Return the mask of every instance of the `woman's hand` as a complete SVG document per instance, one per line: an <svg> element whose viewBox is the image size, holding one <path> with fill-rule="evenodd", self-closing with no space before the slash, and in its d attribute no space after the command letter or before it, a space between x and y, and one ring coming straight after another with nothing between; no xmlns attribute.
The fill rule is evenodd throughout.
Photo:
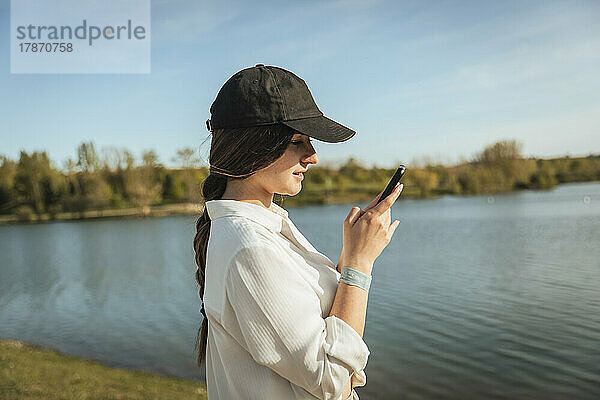
<svg viewBox="0 0 600 400"><path fill-rule="evenodd" d="M359 218L367 211L374 207L377 203L377 202L383 193L383 191L376 196L374 200L373 200L366 206L364 210L360 210ZM403 190L403 184L400 184L402 187L400 190L401 192ZM396 187L398 187L398 184L396 184Z"/></svg>
<svg viewBox="0 0 600 400"><path fill-rule="evenodd" d="M390 226L391 214L390 208L402 192L403 184L399 183L389 196L376 205L383 191L363 210L358 207L353 207L343 223L343 248L338 267L339 272L342 266L346 265L365 273L370 274L375 260L391 240L393 234L399 223L396 219Z"/></svg>

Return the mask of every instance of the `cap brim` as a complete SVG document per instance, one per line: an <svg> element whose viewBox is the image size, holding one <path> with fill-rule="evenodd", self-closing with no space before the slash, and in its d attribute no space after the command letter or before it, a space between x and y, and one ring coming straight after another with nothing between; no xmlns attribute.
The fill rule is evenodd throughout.
<svg viewBox="0 0 600 400"><path fill-rule="evenodd" d="M283 124L301 133L322 141L332 143L345 141L354 136L356 132L324 116L306 118L281 122Z"/></svg>

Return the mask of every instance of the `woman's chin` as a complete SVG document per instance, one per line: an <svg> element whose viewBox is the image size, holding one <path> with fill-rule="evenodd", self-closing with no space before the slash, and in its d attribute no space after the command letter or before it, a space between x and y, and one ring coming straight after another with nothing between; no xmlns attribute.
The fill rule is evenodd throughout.
<svg viewBox="0 0 600 400"><path fill-rule="evenodd" d="M301 182L298 182L293 185L288 189L288 193L285 195L292 196L296 195L300 193L302 189L302 185Z"/></svg>
<svg viewBox="0 0 600 400"><path fill-rule="evenodd" d="M297 188L297 190L295 194L297 194L302 190L303 186L302 187L302 182L298 182L296 186Z"/></svg>

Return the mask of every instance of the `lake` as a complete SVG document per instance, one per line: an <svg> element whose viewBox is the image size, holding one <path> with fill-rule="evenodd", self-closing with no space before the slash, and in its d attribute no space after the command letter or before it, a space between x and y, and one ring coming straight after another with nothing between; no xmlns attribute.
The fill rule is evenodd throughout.
<svg viewBox="0 0 600 400"><path fill-rule="evenodd" d="M364 338L371 351L366 371L368 385L356 389L361 399L600 399L600 183L566 184L549 191L524 191L492 196L460 197L449 196L430 200L400 200L393 206L392 217L402 220L391 242L374 264ZM195 215L162 218L80 221L0 226L0 338L13 338L121 367L198 380L204 379L203 371L195 367L194 339L201 320L192 245ZM342 247L342 223L353 204L289 208L289 216L314 246L336 263Z"/></svg>

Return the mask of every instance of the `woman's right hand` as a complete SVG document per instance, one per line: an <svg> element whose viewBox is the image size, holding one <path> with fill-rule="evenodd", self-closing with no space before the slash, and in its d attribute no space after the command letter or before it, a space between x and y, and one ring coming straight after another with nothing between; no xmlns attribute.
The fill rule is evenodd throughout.
<svg viewBox="0 0 600 400"><path fill-rule="evenodd" d="M375 204L381 195L383 191L363 210L358 207L353 207L350 211L343 224L343 261L345 265L370 275L375 260L390 242L394 232L399 224L399 220L395 220L390 226L391 214L390 209L401 193L403 188L403 184L398 184L389 196L376 205Z"/></svg>

